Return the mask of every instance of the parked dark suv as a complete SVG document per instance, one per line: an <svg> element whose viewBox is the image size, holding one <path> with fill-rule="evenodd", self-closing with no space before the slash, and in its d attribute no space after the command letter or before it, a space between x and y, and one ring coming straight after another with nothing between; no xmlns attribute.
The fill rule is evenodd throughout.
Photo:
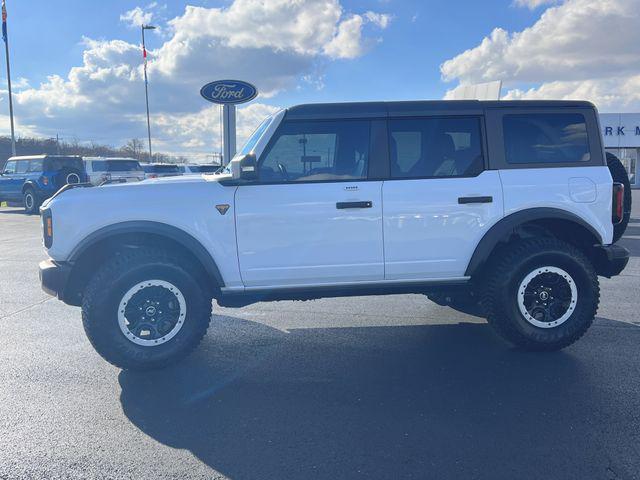
<svg viewBox="0 0 640 480"><path fill-rule="evenodd" d="M13 157L9 158L0 176L0 201L24 203L26 213L31 214L37 213L41 203L66 184L80 183L88 181L81 156L73 156L37 155L33 156Z"/></svg>

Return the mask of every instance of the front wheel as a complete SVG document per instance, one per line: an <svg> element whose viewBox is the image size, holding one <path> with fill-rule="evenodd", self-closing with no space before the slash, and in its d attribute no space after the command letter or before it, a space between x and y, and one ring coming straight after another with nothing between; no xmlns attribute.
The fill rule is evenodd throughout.
<svg viewBox="0 0 640 480"><path fill-rule="evenodd" d="M194 271L183 259L173 258L161 251L146 249L138 249L116 256L101 267L89 283L85 292L82 308L83 325L87 336L98 353L109 362L123 369L139 370L163 367L176 362L190 353L199 343L205 334L211 319L211 299L201 288L201 282L189 272Z"/></svg>
<svg viewBox="0 0 640 480"><path fill-rule="evenodd" d="M486 289L482 299L488 321L502 337L516 345L529 350L558 350L575 342L584 334L593 322L599 303L599 287L597 275L591 263L579 249L563 241L553 238L536 238L516 242L506 248L488 267Z"/></svg>

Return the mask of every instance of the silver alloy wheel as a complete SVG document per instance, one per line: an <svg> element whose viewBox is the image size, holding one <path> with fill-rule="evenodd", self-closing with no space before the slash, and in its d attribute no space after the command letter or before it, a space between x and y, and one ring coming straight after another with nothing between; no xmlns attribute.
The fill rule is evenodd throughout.
<svg viewBox="0 0 640 480"><path fill-rule="evenodd" d="M66 179L66 183L69 184L76 184L80 183L80 178L78 174L74 173L71 173L67 175Z"/></svg>
<svg viewBox="0 0 640 480"><path fill-rule="evenodd" d="M172 283L162 280L146 280L135 285L127 291L119 303L118 312L118 322L120 329L126 338L137 345L146 346L156 346L164 344L173 338L183 327L187 311L185 298L181 291Z"/></svg>
<svg viewBox="0 0 640 480"><path fill-rule="evenodd" d="M35 200L32 193L28 191L25 195L24 199L25 207L28 210L32 210L35 204Z"/></svg>
<svg viewBox="0 0 640 480"><path fill-rule="evenodd" d="M531 324L540 328L555 328L568 320L576 308L578 297L577 287L572 277L563 269L551 266L538 267L528 274L521 282L518 289L518 307L524 318Z"/></svg>

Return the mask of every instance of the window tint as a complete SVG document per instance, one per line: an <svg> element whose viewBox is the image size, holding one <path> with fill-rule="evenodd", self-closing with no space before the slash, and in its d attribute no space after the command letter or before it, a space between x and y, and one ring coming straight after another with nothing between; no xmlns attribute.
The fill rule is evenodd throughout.
<svg viewBox="0 0 640 480"><path fill-rule="evenodd" d="M15 173L16 169L16 162L14 161L9 161L11 162L7 162L4 169L5 173L11 174Z"/></svg>
<svg viewBox="0 0 640 480"><path fill-rule="evenodd" d="M29 161L25 160L21 160L23 161L17 161L16 166L16 173L25 173L28 171L29 167Z"/></svg>
<svg viewBox="0 0 640 480"><path fill-rule="evenodd" d="M35 173L44 171L43 170L43 164L45 162L41 159L37 160L31 160L30 163L29 168L29 172L33 172Z"/></svg>
<svg viewBox="0 0 640 480"><path fill-rule="evenodd" d="M389 123L391 174L392 178L406 178L468 176L475 175L481 172L483 167L480 120L473 117L452 118L391 119Z"/></svg>
<svg viewBox="0 0 640 480"><path fill-rule="evenodd" d="M62 169L71 169L79 171L84 171L83 161L79 158L50 157L47 157L44 162L44 170L49 171L58 171Z"/></svg>
<svg viewBox="0 0 640 480"><path fill-rule="evenodd" d="M306 182L336 180L363 179L367 176L369 153L370 121L343 121L295 122L284 123L278 130L267 153L262 157L259 169L259 179L264 182L277 181Z"/></svg>
<svg viewBox="0 0 640 480"><path fill-rule="evenodd" d="M589 147L586 124L584 116L580 114L562 113L546 114L508 115L503 116L503 125L505 148L505 158L507 163L516 164L566 163L586 162L591 158Z"/></svg>

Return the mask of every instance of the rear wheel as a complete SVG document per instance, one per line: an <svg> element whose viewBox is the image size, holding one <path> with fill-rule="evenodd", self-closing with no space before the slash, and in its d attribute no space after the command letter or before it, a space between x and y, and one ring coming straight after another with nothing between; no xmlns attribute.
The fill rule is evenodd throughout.
<svg viewBox="0 0 640 480"><path fill-rule="evenodd" d="M593 267L581 251L573 246L555 238L536 238L515 242L502 251L500 257L490 264L483 302L489 322L502 337L516 345L529 350L557 350L572 344L584 334L592 323L597 311L599 300L599 288L598 279Z"/></svg>
<svg viewBox="0 0 640 480"><path fill-rule="evenodd" d="M23 194L23 203L26 213L31 215L37 213L39 208L39 200L33 188L26 188Z"/></svg>
<svg viewBox="0 0 640 480"><path fill-rule="evenodd" d="M123 369L149 369L163 367L178 361L190 353L199 343L205 334L210 322L212 300L201 287L202 281L189 272L197 271L181 259L172 257L161 251L148 249L138 249L115 257L102 266L90 281L85 293L82 308L83 323L87 336L98 353L109 362Z"/></svg>
<svg viewBox="0 0 640 480"><path fill-rule="evenodd" d="M630 181L626 170L619 158L608 152L606 154L607 164L614 182L622 183L624 186L624 199L623 218L621 222L614 226L614 233L613 242L617 242L623 235L627 228L631 216L632 196Z"/></svg>

